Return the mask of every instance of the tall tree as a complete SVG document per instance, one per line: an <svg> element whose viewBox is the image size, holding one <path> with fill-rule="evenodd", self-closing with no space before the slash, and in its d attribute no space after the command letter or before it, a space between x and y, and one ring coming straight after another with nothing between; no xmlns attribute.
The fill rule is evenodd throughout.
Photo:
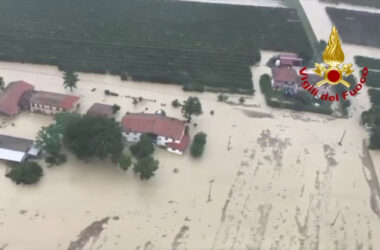
<svg viewBox="0 0 380 250"><path fill-rule="evenodd" d="M158 169L159 165L159 161L154 159L152 156L148 156L139 160L134 166L134 172L139 175L141 180L147 180L154 176L155 175L155 171Z"/></svg>
<svg viewBox="0 0 380 250"><path fill-rule="evenodd" d="M184 103L181 110L183 116L190 122L193 115L195 115L197 116L202 114L203 113L201 104L198 98L199 97L189 97Z"/></svg>
<svg viewBox="0 0 380 250"><path fill-rule="evenodd" d="M191 148L191 154L194 158L198 158L203 155L204 149L206 143L206 139L207 135L201 131L194 136L194 139Z"/></svg>
<svg viewBox="0 0 380 250"><path fill-rule="evenodd" d="M64 72L64 77L63 75L64 82L63 84L65 88L70 88L70 91L73 91L73 88L77 88L77 82L79 81L78 74L73 71L69 70Z"/></svg>
<svg viewBox="0 0 380 250"><path fill-rule="evenodd" d="M134 156L138 159L140 159L146 157L150 155L154 152L153 139L147 134L142 134L138 143L132 146L131 147L130 149L133 155Z"/></svg>
<svg viewBox="0 0 380 250"><path fill-rule="evenodd" d="M51 125L47 127L44 127L37 133L36 144L38 146L49 154L57 154L59 153L61 148L60 135L55 125Z"/></svg>
<svg viewBox="0 0 380 250"><path fill-rule="evenodd" d="M77 119L73 119L67 126L63 133L63 139L64 145L78 157L78 158L83 159L90 157L94 157L104 158L110 156L115 163L120 157L124 147L120 125L114 120L103 117L84 116Z"/></svg>
<svg viewBox="0 0 380 250"><path fill-rule="evenodd" d="M3 77L0 77L0 89L3 90L4 90L5 86L5 83Z"/></svg>

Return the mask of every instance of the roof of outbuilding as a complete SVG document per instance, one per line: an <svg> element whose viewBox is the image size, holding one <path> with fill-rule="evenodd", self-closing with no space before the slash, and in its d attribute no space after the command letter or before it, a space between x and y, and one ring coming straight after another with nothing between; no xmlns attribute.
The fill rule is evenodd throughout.
<svg viewBox="0 0 380 250"><path fill-rule="evenodd" d="M20 112L19 102L24 93L28 91L32 91L34 88L34 86L24 81L16 81L8 84L8 85L1 94L0 97L0 112L7 115L14 115Z"/></svg>
<svg viewBox="0 0 380 250"><path fill-rule="evenodd" d="M179 150L183 152L186 150L190 141L190 139L189 135L184 135L182 138L181 142L179 143L173 143L175 142L169 143L167 145L168 147Z"/></svg>
<svg viewBox="0 0 380 250"><path fill-rule="evenodd" d="M113 115L113 106L111 105L99 103L94 103L89 109L87 112L88 115L95 116L99 116L112 117Z"/></svg>
<svg viewBox="0 0 380 250"><path fill-rule="evenodd" d="M154 114L138 113L131 113L125 115L122 120L122 126L124 131L127 132L150 133L166 137L167 138L173 138L176 140L180 140L184 134L185 126L185 122L182 121L175 118Z"/></svg>
<svg viewBox="0 0 380 250"><path fill-rule="evenodd" d="M10 136L4 135L0 135L0 148L17 151L23 152L27 152L27 151L33 144L33 140L26 139Z"/></svg>

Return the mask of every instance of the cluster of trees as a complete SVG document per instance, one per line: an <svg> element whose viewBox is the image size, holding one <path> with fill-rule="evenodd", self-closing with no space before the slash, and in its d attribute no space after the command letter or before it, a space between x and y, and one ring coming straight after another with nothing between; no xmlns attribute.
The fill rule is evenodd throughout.
<svg viewBox="0 0 380 250"><path fill-rule="evenodd" d="M153 138L148 134L142 134L138 143L135 144L130 147L130 151L137 161L134 163L133 170L135 174L139 175L141 180L147 180L153 177L156 171L159 167L159 161L153 158L152 155L154 151ZM119 164L122 169L126 171L132 165L133 161L132 156L128 153L124 153L120 159Z"/></svg>
<svg viewBox="0 0 380 250"><path fill-rule="evenodd" d="M360 56L355 56L354 59L356 64L361 68L366 67L370 69L375 69L380 70L380 59L368 57Z"/></svg>
<svg viewBox="0 0 380 250"><path fill-rule="evenodd" d="M367 125L370 129L371 134L370 137L370 148L373 149L380 149L380 91L372 89L371 89L367 91L369 93L372 104L372 108L367 111L364 111L361 116L363 123Z"/></svg>

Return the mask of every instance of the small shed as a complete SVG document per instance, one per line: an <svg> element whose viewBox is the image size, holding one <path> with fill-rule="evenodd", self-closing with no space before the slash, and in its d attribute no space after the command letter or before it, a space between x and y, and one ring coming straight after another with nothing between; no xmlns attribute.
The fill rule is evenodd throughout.
<svg viewBox="0 0 380 250"><path fill-rule="evenodd" d="M113 109L113 105L104 104L100 103L94 103L89 109L87 112L87 115L94 116L101 116L109 118L112 118L114 114Z"/></svg>

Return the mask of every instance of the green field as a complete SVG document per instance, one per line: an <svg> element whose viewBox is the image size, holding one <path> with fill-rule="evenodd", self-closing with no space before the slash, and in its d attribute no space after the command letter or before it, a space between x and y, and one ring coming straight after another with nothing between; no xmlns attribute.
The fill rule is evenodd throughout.
<svg viewBox="0 0 380 250"><path fill-rule="evenodd" d="M380 14L361 11L355 11L351 10L326 7L326 11L328 14L332 22L336 26L343 41L343 42L367 46L380 47L380 24Z"/></svg>
<svg viewBox="0 0 380 250"><path fill-rule="evenodd" d="M321 1L330 3L334 3L336 4L341 3L355 5L364 6L380 8L380 1L378 0L321 0Z"/></svg>
<svg viewBox="0 0 380 250"><path fill-rule="evenodd" d="M192 84L223 88L252 90L250 66L260 61L259 49L297 52L307 60L312 56L309 42L295 10L282 8L269 8L151 0L67 0L63 1L41 0L0 0L0 60L58 65L62 69L73 69L77 71L118 74L125 78L130 77L134 80L181 84Z"/></svg>

